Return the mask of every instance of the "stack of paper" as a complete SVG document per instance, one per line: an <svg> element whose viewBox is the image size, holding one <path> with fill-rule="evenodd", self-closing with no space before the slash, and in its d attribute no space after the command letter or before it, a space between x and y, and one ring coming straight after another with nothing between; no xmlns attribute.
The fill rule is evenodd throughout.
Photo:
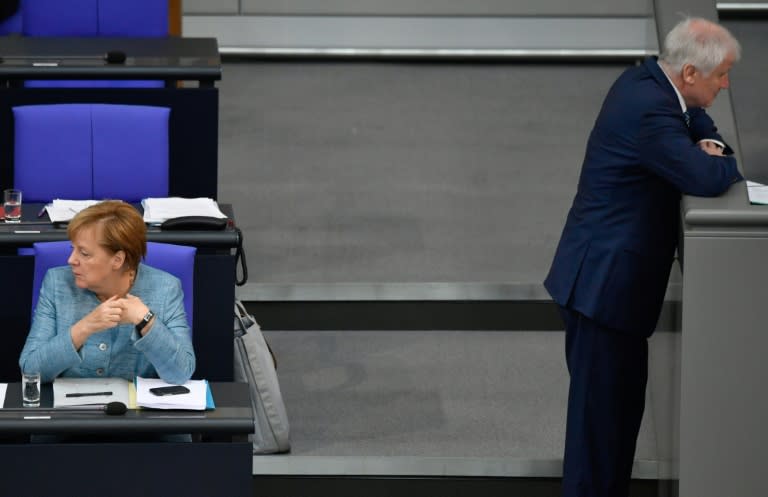
<svg viewBox="0 0 768 497"><path fill-rule="evenodd" d="M50 204L46 205L46 209L50 218L51 222L68 222L78 213L82 210L92 205L99 203L101 201L95 200L70 200L54 199Z"/></svg>
<svg viewBox="0 0 768 497"><path fill-rule="evenodd" d="M136 383L137 397L137 406L143 407L161 409L174 409L205 410L208 402L208 385L206 380L191 380L182 385L189 389L189 393L162 396L158 396L150 392L150 388L170 386L172 385L160 379L137 377Z"/></svg>
<svg viewBox="0 0 768 497"><path fill-rule="evenodd" d="M768 186L755 182L751 181L747 181L747 188L749 199L751 204L768 205Z"/></svg>
<svg viewBox="0 0 768 497"><path fill-rule="evenodd" d="M160 224L168 219L187 216L202 216L220 218L228 217L220 211L217 202L210 198L188 198L171 197L167 198L147 198L141 201L144 212L144 221L149 224Z"/></svg>
<svg viewBox="0 0 768 497"><path fill-rule="evenodd" d="M94 406L105 405L111 402L121 402L130 407L136 403L130 401L130 391L133 386L131 382L120 378L68 378L60 377L55 379L53 383L54 401L54 408L80 406Z"/></svg>

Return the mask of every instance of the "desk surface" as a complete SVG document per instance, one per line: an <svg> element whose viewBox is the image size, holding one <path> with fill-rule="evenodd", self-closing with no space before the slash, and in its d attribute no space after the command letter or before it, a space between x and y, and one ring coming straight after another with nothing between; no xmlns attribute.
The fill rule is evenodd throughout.
<svg viewBox="0 0 768 497"><path fill-rule="evenodd" d="M108 79L164 79L212 81L221 79L221 62L216 38L116 38L0 37L0 79L8 80L21 79L65 79L69 78ZM120 64L108 64L105 59L106 52L123 52L126 56L125 62Z"/></svg>
<svg viewBox="0 0 768 497"><path fill-rule="evenodd" d="M24 203L22 210L22 222L17 224L8 224L0 220L0 248L6 248L27 247L36 242L64 241L68 239L65 224L52 224L49 219L47 213L38 219L37 215L45 204L39 203ZM147 241L192 245L201 248L231 249L238 246L240 235L232 226L220 231L198 231L194 230L164 231L155 226L149 226L147 233ZM231 204L219 204L223 213L233 220L233 210Z"/></svg>
<svg viewBox="0 0 768 497"><path fill-rule="evenodd" d="M216 409L208 411L153 410L129 410L126 414L118 416L110 416L100 412L59 409L49 409L52 405L52 384L43 384L41 407L47 410L21 408L21 383L9 383L4 406L13 410L0 409L0 434L4 435L37 433L60 434L76 433L82 434L181 433L201 433L209 435L240 435L254 432L253 418L247 384L224 382L210 382ZM43 417L47 419L31 419L30 416Z"/></svg>

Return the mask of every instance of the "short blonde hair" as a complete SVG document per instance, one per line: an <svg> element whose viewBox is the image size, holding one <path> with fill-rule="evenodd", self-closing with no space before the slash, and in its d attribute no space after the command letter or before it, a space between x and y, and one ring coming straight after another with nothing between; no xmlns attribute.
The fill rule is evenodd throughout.
<svg viewBox="0 0 768 497"><path fill-rule="evenodd" d="M71 242L82 229L97 225L100 229L100 237L99 244L112 254L122 250L125 254L125 265L130 269L136 270L140 262L146 255L146 226L142 217L135 208L128 204L118 200L107 200L86 208L77 214L68 225L67 233Z"/></svg>

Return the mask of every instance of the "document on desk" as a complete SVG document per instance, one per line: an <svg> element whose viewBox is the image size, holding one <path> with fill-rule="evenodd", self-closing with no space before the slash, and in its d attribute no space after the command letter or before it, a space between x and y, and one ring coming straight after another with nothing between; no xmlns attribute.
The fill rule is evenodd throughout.
<svg viewBox="0 0 768 497"><path fill-rule="evenodd" d="M768 186L763 184L751 181L746 181L747 185L747 189L749 200L751 204L768 205Z"/></svg>
<svg viewBox="0 0 768 497"><path fill-rule="evenodd" d="M48 213L51 222L68 222L78 213L84 209L101 202L97 200L73 200L55 199L49 204L45 208Z"/></svg>
<svg viewBox="0 0 768 497"><path fill-rule="evenodd" d="M159 409L174 409L197 410L204 410L208 407L212 408L212 402L209 402L209 388L208 384L206 380L190 380L182 385L189 389L189 393L176 394L159 396L152 393L150 389L161 387L167 387L172 385L160 379L136 377L136 397L138 406L143 407Z"/></svg>
<svg viewBox="0 0 768 497"><path fill-rule="evenodd" d="M0 407L1 409L4 405L7 389L8 384L6 383L0 383Z"/></svg>
<svg viewBox="0 0 768 497"><path fill-rule="evenodd" d="M226 218L227 216L221 212L216 201L210 198L191 198L170 197L166 198L146 198L142 200L142 205L144 212L144 222L150 224L159 224L169 219L187 216L199 216L221 218Z"/></svg>
<svg viewBox="0 0 768 497"><path fill-rule="evenodd" d="M136 405L135 400L131 402L131 390L134 384L122 378L69 378L61 377L55 379L53 383L54 401L53 408L84 406L94 406L105 405L111 402L121 402L130 408Z"/></svg>

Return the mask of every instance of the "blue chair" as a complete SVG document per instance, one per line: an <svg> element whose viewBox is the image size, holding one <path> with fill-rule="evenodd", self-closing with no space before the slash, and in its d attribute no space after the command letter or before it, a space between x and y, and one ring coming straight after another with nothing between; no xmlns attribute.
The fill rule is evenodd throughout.
<svg viewBox="0 0 768 497"><path fill-rule="evenodd" d="M195 247L152 242L147 242L147 254L144 262L148 265L165 271L180 279L184 295L184 304L190 329L193 323L194 281L194 264L196 252ZM33 244L34 266L33 280L32 307L33 313L38 300L43 278L49 268L67 265L67 261L72 249L70 241L60 241L58 242L38 242Z"/></svg>
<svg viewBox="0 0 768 497"><path fill-rule="evenodd" d="M77 199L119 199L130 202L137 202L146 197L164 197L168 195L169 183L169 161L168 128L170 109L161 107L103 104L56 104L13 107L14 123L14 186L24 192L25 200L31 202L49 202L54 198Z"/></svg>
<svg viewBox="0 0 768 497"><path fill-rule="evenodd" d="M168 1L161 0L23 0L21 10L23 12L22 31L25 36L38 36L61 37L71 36L88 37L167 37L169 28L168 9Z"/></svg>
<svg viewBox="0 0 768 497"><path fill-rule="evenodd" d="M23 14L22 25L22 33L26 36L41 36L56 37L77 36L94 37L99 35L98 22L98 0L23 0L21 9Z"/></svg>
<svg viewBox="0 0 768 497"><path fill-rule="evenodd" d="M48 202L55 198L78 199L93 199L91 147L91 121L89 105L36 105L14 107L14 186L23 191L25 202Z"/></svg>
<svg viewBox="0 0 768 497"><path fill-rule="evenodd" d="M21 33L22 29L22 10L20 6L19 9L13 14L8 17L4 20L0 22L0 35L15 34Z"/></svg>
<svg viewBox="0 0 768 497"><path fill-rule="evenodd" d="M169 190L169 135L168 129L170 109L163 107L100 104L92 106L92 115L93 199L113 198L131 202L137 202L146 197L167 197Z"/></svg>
<svg viewBox="0 0 768 497"><path fill-rule="evenodd" d="M169 30L168 0L98 0L98 15L99 35L109 37L163 37L168 36Z"/></svg>

